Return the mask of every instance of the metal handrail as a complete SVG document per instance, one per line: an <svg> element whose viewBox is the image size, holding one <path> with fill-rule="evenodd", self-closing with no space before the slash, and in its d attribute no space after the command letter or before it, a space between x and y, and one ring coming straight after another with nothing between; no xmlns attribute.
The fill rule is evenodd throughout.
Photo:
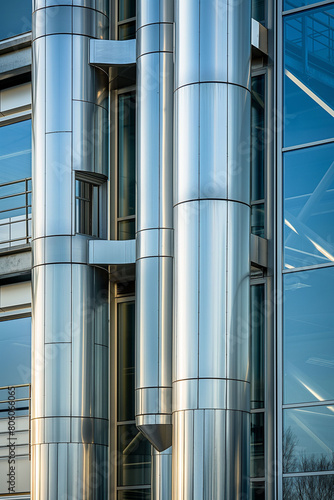
<svg viewBox="0 0 334 500"><path fill-rule="evenodd" d="M31 211L32 205L29 201L29 197L32 193L31 181L31 177L27 178L21 179L0 184L0 203L3 201L17 198L19 202L15 207L15 201L13 202L14 206L0 210L0 228L4 228L8 225L7 238L2 240L0 238L0 245L14 246L24 241L26 244L30 242L31 236L29 226L31 219ZM21 223L23 222L25 226L22 230L22 235L19 234L19 237L11 238L11 227L15 224ZM17 184L21 191L13 193L1 195L2 189L6 188ZM18 215L10 214L19 210L24 211L24 213ZM22 204L22 197L24 197L24 201Z"/></svg>

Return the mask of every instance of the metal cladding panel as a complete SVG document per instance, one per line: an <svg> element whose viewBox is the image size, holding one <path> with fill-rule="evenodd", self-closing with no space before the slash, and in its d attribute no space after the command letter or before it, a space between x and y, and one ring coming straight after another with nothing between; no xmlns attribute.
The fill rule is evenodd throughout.
<svg viewBox="0 0 334 500"><path fill-rule="evenodd" d="M151 483L151 492L152 500L170 500L172 497L172 449L171 447L161 453L157 452L152 446L152 460Z"/></svg>
<svg viewBox="0 0 334 500"><path fill-rule="evenodd" d="M72 127L72 66L72 39L71 35L54 35L46 37L46 118L46 132L70 132Z"/></svg>
<svg viewBox="0 0 334 500"><path fill-rule="evenodd" d="M200 250L198 279L200 288L199 301L199 328L198 332L199 354L199 378L226 378L226 293L227 253L226 243L227 239L227 201L200 201L199 218L199 238Z"/></svg>
<svg viewBox="0 0 334 500"><path fill-rule="evenodd" d="M249 356L250 348L250 311L249 307L250 299L250 288L249 284L250 276L250 208L244 204L231 202L228 208L228 242L227 285L228 292L227 301L227 344L226 348L227 352L227 378L245 381L249 381L250 371L250 360Z"/></svg>
<svg viewBox="0 0 334 500"><path fill-rule="evenodd" d="M174 351L173 358L173 381L194 378L198 378L198 353L199 349L198 340L199 305L198 301L199 295L199 282L198 278L199 268L199 232L198 215L200 211L200 202L194 201L187 203L183 203L176 206L174 212L175 236L175 253L174 274L175 278L174 287L174 314L173 347Z"/></svg>
<svg viewBox="0 0 334 500"><path fill-rule="evenodd" d="M159 184L159 138L160 132L159 121L160 117L159 106L160 102L159 97L159 53L154 53L139 58L137 62L138 94L137 125L137 195L137 231L146 229L159 227L159 211L160 195Z"/></svg>
<svg viewBox="0 0 334 500"><path fill-rule="evenodd" d="M45 214L45 236L51 236L57 234L68 235L72 235L72 180L71 157L71 152L72 134L67 132L65 133L55 133L46 135L46 157L45 161L46 165L45 184L46 207Z"/></svg>
<svg viewBox="0 0 334 500"><path fill-rule="evenodd" d="M194 85L181 88L175 94L175 141L174 146L175 150L174 177L174 204L180 203L186 201L199 199L199 177L198 173L199 153L199 125L200 121L199 98L199 85Z"/></svg>
<svg viewBox="0 0 334 500"><path fill-rule="evenodd" d="M32 146L32 175L34 179L34 191L40 195L32 197L32 208L34 216L32 222L32 232L33 238L43 237L45 234L45 220L44 216L45 210L45 129L46 125L45 118L45 83L46 79L45 66L45 39L43 38L34 41L32 45L33 56L32 87L32 109L33 123Z"/></svg>

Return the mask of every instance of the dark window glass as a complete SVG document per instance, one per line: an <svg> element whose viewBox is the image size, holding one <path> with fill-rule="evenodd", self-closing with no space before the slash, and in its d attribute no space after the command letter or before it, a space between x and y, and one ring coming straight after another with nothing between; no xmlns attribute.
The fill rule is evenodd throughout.
<svg viewBox="0 0 334 500"><path fill-rule="evenodd" d="M117 498L117 500L151 500L151 493L150 489L146 489L138 490L130 489L132 490L124 490L118 491Z"/></svg>
<svg viewBox="0 0 334 500"><path fill-rule="evenodd" d="M264 0L252 0L251 8L252 12L252 18L263 24L265 24L265 4Z"/></svg>
<svg viewBox="0 0 334 500"><path fill-rule="evenodd" d="M251 482L251 500L265 500L265 483L263 482Z"/></svg>
<svg viewBox="0 0 334 500"><path fill-rule="evenodd" d="M136 25L135 21L131 21L133 22L126 23L119 25L118 30L118 36L119 40L125 40L134 39L136 36Z"/></svg>
<svg viewBox="0 0 334 500"><path fill-rule="evenodd" d="M283 412L284 417L283 422L283 460L284 472L304 472L334 470L334 406L327 406L313 407L315 406L292 409L288 409Z"/></svg>
<svg viewBox="0 0 334 500"><path fill-rule="evenodd" d="M31 31L32 19L32 4L31 0L13 0L9 1L1 1L1 8L0 33L0 39L4 39L18 35L27 32Z"/></svg>
<svg viewBox="0 0 334 500"><path fill-rule="evenodd" d="M284 278L284 314L283 333L284 403L297 403L318 401L334 399L334 296L334 267L286 274Z"/></svg>
<svg viewBox="0 0 334 500"><path fill-rule="evenodd" d="M251 471L250 473L251 477L262 477L265 475L264 466L264 413L255 413L251 415Z"/></svg>
<svg viewBox="0 0 334 500"><path fill-rule="evenodd" d="M283 10L290 10L296 8L314 4L315 3L316 3L320 0L284 0L284 5Z"/></svg>
<svg viewBox="0 0 334 500"><path fill-rule="evenodd" d="M4 321L0 322L0 384L2 387L6 386L26 384L31 382L31 317Z"/></svg>
<svg viewBox="0 0 334 500"><path fill-rule="evenodd" d="M27 120L0 127L0 184L1 184L31 177L31 120Z"/></svg>
<svg viewBox="0 0 334 500"><path fill-rule="evenodd" d="M151 472L151 446L134 424L122 425L118 426L118 434L117 438L118 444L118 486L132 486L149 485L151 480L150 476Z"/></svg>
<svg viewBox="0 0 334 500"><path fill-rule="evenodd" d="M123 217L130 216L135 214L135 121L136 117L135 112L135 107L136 101L134 93L119 95L119 106L118 149L119 153L118 162L118 217Z"/></svg>
<svg viewBox="0 0 334 500"><path fill-rule="evenodd" d="M264 285L251 286L251 339L252 358L251 367L251 408L253 409L264 408L264 329L265 325L264 320Z"/></svg>
<svg viewBox="0 0 334 500"><path fill-rule="evenodd" d="M136 220L132 219L131 220L127 220L121 221L118 222L118 238L119 240L123 240L134 239L135 237L135 221Z"/></svg>
<svg viewBox="0 0 334 500"><path fill-rule="evenodd" d="M252 201L264 199L264 177L265 143L264 125L265 117L264 103L265 101L265 78L263 74L252 78L252 110L251 114L252 122L251 148L252 154L252 170L251 197Z"/></svg>
<svg viewBox="0 0 334 500"><path fill-rule="evenodd" d="M118 304L117 316L118 354L118 365L117 363L118 379L118 421L125 421L134 420L135 416L135 411L134 407L135 401L135 375L134 371L135 359L135 302L124 302Z"/></svg>
<svg viewBox="0 0 334 500"><path fill-rule="evenodd" d="M136 16L136 0L119 0L118 5L118 13L119 21L122 21Z"/></svg>
<svg viewBox="0 0 334 500"><path fill-rule="evenodd" d="M284 17L284 63L285 67L284 84L284 146L291 146L334 137L334 46L333 42L334 16L334 7L325 6L320 8Z"/></svg>
<svg viewBox="0 0 334 500"><path fill-rule="evenodd" d="M314 475L312 476L307 476L287 478L283 478L283 500L334 500L334 475L324 475L320 476Z"/></svg>
<svg viewBox="0 0 334 500"><path fill-rule="evenodd" d="M80 180L76 180L76 233L90 235L97 237L99 236L99 187L91 183Z"/></svg>
<svg viewBox="0 0 334 500"><path fill-rule="evenodd" d="M265 218L264 213L264 205L265 204L261 203L259 204L255 204L251 206L251 233L261 237L264 237L264 222Z"/></svg>
<svg viewBox="0 0 334 500"><path fill-rule="evenodd" d="M284 153L284 265L288 268L319 264L334 261L334 144L329 144L295 151Z"/></svg>

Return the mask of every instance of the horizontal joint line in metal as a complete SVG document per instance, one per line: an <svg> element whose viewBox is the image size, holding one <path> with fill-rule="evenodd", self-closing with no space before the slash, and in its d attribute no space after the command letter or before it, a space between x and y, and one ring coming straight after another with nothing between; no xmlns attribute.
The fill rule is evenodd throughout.
<svg viewBox="0 0 334 500"><path fill-rule="evenodd" d="M204 80L200 81L197 81L189 83L184 84L174 89L174 93L178 91L178 90L182 88L196 85L211 84L220 84L229 85L239 87L249 92L250 92L250 89L239 84L232 82L217 80Z"/></svg>

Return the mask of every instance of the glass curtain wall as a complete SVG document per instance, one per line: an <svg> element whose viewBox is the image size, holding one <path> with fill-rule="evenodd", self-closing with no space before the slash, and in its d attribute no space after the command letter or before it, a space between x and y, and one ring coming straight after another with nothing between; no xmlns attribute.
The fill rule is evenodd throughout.
<svg viewBox="0 0 334 500"><path fill-rule="evenodd" d="M250 470L251 482L251 500L265 500L265 435L266 417L265 410L266 406L265 397L265 342L266 328L265 303L266 281L264 269L252 269L251 279L251 466ZM266 117L265 95L266 73L262 73L252 75L251 142L251 233L264 239L266 235L265 226L266 221L265 212L266 208L265 201L266 139L265 127Z"/></svg>
<svg viewBox="0 0 334 500"><path fill-rule="evenodd" d="M313 7L311 1L285 0L283 7L283 113L284 123L282 139L282 199L283 203L282 230L282 280L283 298L282 315L282 412L281 416L283 492L283 500L293 500L297 498L334 499L334 361L334 153L334 3L325 3L321 6ZM301 7L298 12L288 12L295 7Z"/></svg>
<svg viewBox="0 0 334 500"><path fill-rule="evenodd" d="M136 37L136 0L118 0L118 40L127 40L132 39Z"/></svg>
<svg viewBox="0 0 334 500"><path fill-rule="evenodd" d="M32 189L31 182L31 119L9 124L0 127L0 248L4 248L29 243L31 234L31 193Z"/></svg>
<svg viewBox="0 0 334 500"><path fill-rule="evenodd" d="M251 115L252 125L251 129L252 133L251 138L251 226L251 232L256 235L261 237L265 237L265 197L264 193L265 177L265 86L265 75L261 74L252 77L252 100Z"/></svg>
<svg viewBox="0 0 334 500"><path fill-rule="evenodd" d="M117 500L150 500L151 462L151 445L137 429L135 423L135 301L131 298L126 301L118 302L117 307L117 452L118 456L117 475Z"/></svg>
<svg viewBox="0 0 334 500"><path fill-rule="evenodd" d="M117 215L117 226L118 240L135 239L135 153L136 155L135 140L136 106L136 98L135 91L118 93L118 172L117 170L118 185L117 200L118 198Z"/></svg>
<svg viewBox="0 0 334 500"><path fill-rule="evenodd" d="M30 493L30 439L29 435L30 423L30 395L31 373L31 317L9 319L0 322L0 497L14 493Z"/></svg>
<svg viewBox="0 0 334 500"><path fill-rule="evenodd" d="M29 0L11 0L10 2L4 1L1 2L0 36L0 40L9 38L31 31L32 7L32 2Z"/></svg>

